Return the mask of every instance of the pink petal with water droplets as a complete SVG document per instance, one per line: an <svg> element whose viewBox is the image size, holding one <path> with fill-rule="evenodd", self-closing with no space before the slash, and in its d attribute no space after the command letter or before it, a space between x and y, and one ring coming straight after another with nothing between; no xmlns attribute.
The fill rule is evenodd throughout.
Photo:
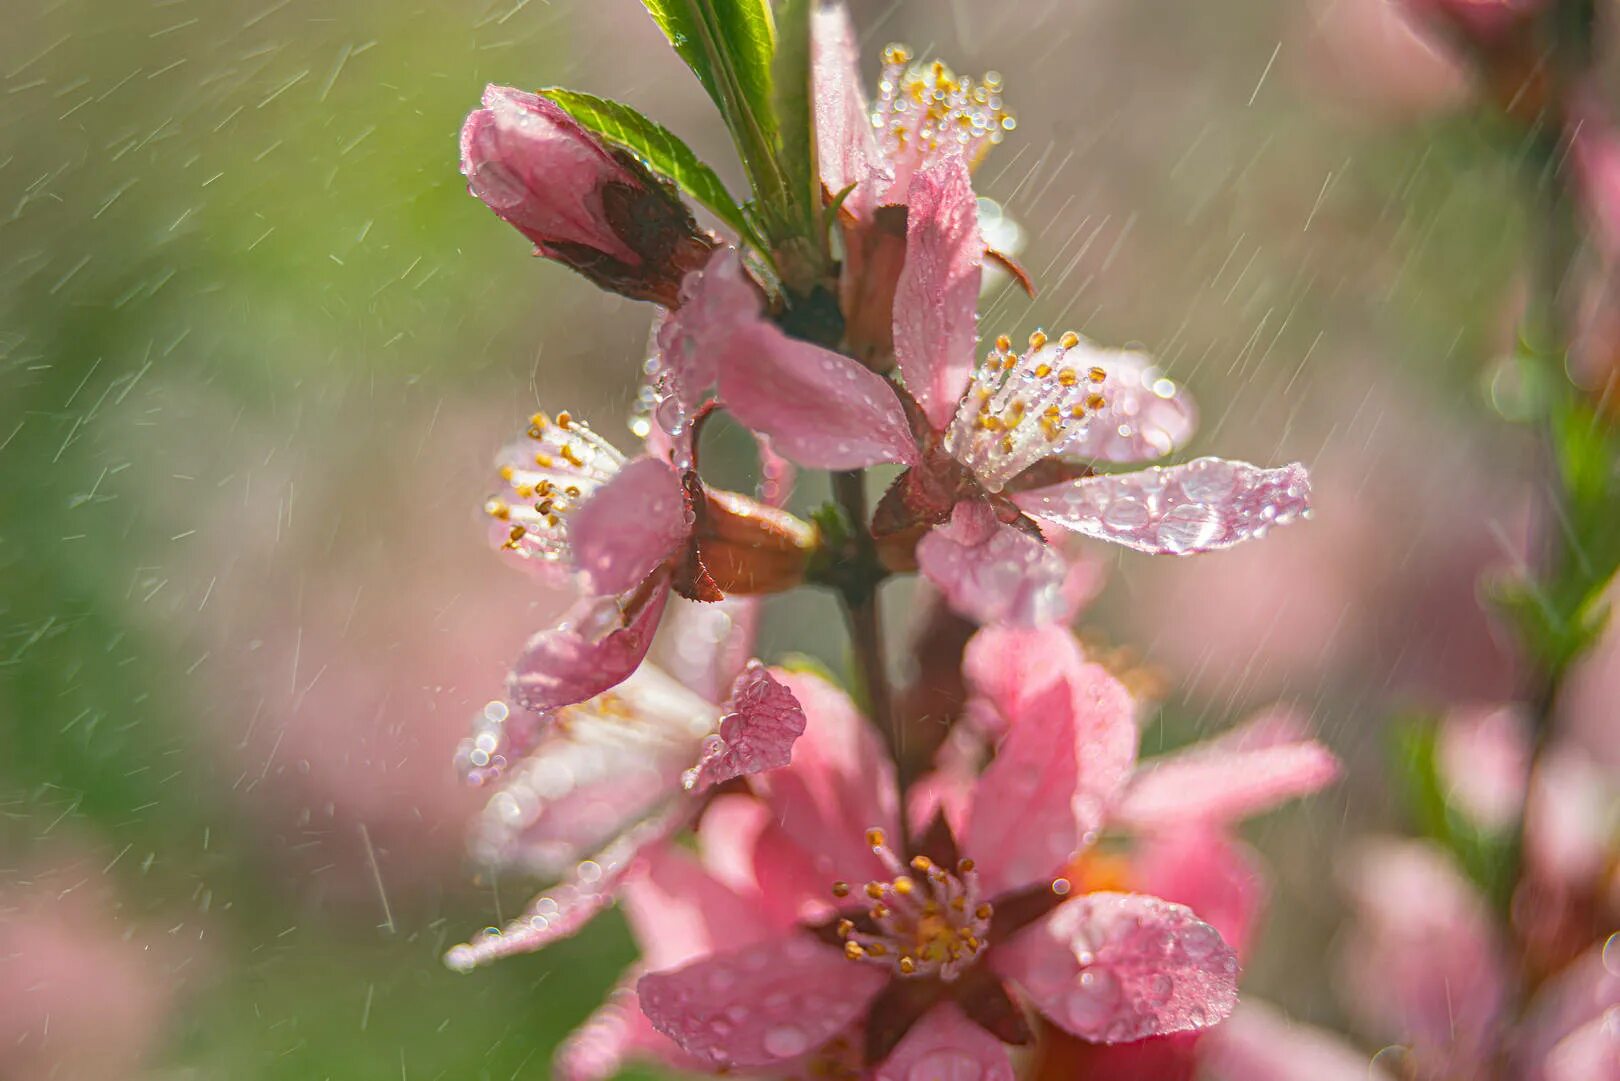
<svg viewBox="0 0 1620 1081"><path fill-rule="evenodd" d="M888 877L885 867L866 844L865 831L876 826L898 837L899 811L893 764L874 728L861 716L848 696L825 680L809 674L783 672L777 676L797 698L806 717L806 729L795 745L792 761L784 767L753 776L751 783L772 810L782 831L812 857L828 888L834 880L861 881Z"/></svg>
<svg viewBox="0 0 1620 1081"><path fill-rule="evenodd" d="M712 1068L772 1067L814 1051L857 1019L887 982L887 975L874 967L850 963L841 951L800 932L790 936L713 955L679 969L644 976L636 987L642 1008L651 1023L696 1059Z"/></svg>
<svg viewBox="0 0 1620 1081"><path fill-rule="evenodd" d="M667 464L651 457L631 461L569 516L574 565L587 575L592 591L602 596L630 590L665 562L689 536L691 529L679 476Z"/></svg>
<svg viewBox="0 0 1620 1081"><path fill-rule="evenodd" d="M1268 889L1262 865L1253 850L1215 830L1195 828L1152 836L1139 843L1132 858L1133 884L1142 891L1190 908L1197 916L1215 928L1241 959L1245 955L1267 899Z"/></svg>
<svg viewBox="0 0 1620 1081"><path fill-rule="evenodd" d="M635 670L647 653L671 590L667 579L654 585L636 607L611 621L618 626L604 635L596 633L604 602L615 603L608 599L590 598L575 605L558 625L531 637L508 680L508 696L529 710L541 712L584 701L619 684Z"/></svg>
<svg viewBox="0 0 1620 1081"><path fill-rule="evenodd" d="M846 197L843 207L863 218L876 206L879 153L867 103L862 88L857 37L845 4L816 4L811 17L811 81L818 164L823 185L834 196L855 183L855 189Z"/></svg>
<svg viewBox="0 0 1620 1081"><path fill-rule="evenodd" d="M1014 1075L1005 1045L968 1018L956 1004L947 1001L934 1007L913 1026L875 1073L873 1081L1013 1081Z"/></svg>
<svg viewBox="0 0 1620 1081"><path fill-rule="evenodd" d="M588 860L581 862L568 877L531 901L524 914L499 931L492 931L449 950L444 957L445 965L462 973L505 957L535 952L556 941L571 937L614 902L619 887L647 850L663 843L688 820L689 808L679 807L630 829Z"/></svg>
<svg viewBox="0 0 1620 1081"><path fill-rule="evenodd" d="M1174 830L1196 822L1229 822L1267 811L1287 801L1315 792L1337 780L1340 765L1331 751L1313 740L1238 751L1196 745L1189 749L1143 763L1136 772L1113 821L1139 830Z"/></svg>
<svg viewBox="0 0 1620 1081"><path fill-rule="evenodd" d="M1335 1033L1290 1021L1268 1006L1246 997L1230 1018L1200 1039L1201 1061L1213 1081L1392 1081L1388 1074L1371 1063L1371 1056L1354 1048Z"/></svg>
<svg viewBox="0 0 1620 1081"><path fill-rule="evenodd" d="M719 384L722 403L742 424L768 436L781 453L803 466L835 470L852 469L885 462L911 464L918 453L899 399L885 380L850 357L789 337L774 325L761 319L735 327L719 358Z"/></svg>
<svg viewBox="0 0 1620 1081"><path fill-rule="evenodd" d="M1067 628L1051 625L1033 628L988 626L975 633L964 652L964 673L975 695L988 706L998 722L997 731L1025 716L1033 699L1056 680L1073 678L1083 671L1087 663L1079 642Z"/></svg>
<svg viewBox="0 0 1620 1081"><path fill-rule="evenodd" d="M760 610L759 597L729 596L719 602L696 602L672 596L647 659L709 702L720 702L753 655Z"/></svg>
<svg viewBox="0 0 1620 1081"><path fill-rule="evenodd" d="M943 430L953 416L974 366L977 337L976 307L979 294L984 244L977 225L977 206L966 161L958 154L947 154L926 166L912 180L907 200L907 236L905 260L895 293L893 337L897 362L907 386L935 430Z"/></svg>
<svg viewBox="0 0 1620 1081"><path fill-rule="evenodd" d="M1611 1009L1560 1041L1549 1054L1544 1071L1546 1081L1596 1081L1620 1077L1620 1007Z"/></svg>
<svg viewBox="0 0 1620 1081"><path fill-rule="evenodd" d="M717 733L706 742L699 764L688 771L683 783L688 790L699 791L734 778L784 766L790 761L794 743L805 730L805 715L793 693L756 660L738 677Z"/></svg>
<svg viewBox="0 0 1620 1081"><path fill-rule="evenodd" d="M710 876L690 853L672 846L662 846L643 854L640 868L626 878L622 891L622 906L641 953L643 963L650 972L671 969L714 952L771 938L773 930L760 916L748 899Z"/></svg>
<svg viewBox="0 0 1620 1081"><path fill-rule="evenodd" d="M1070 1034L1095 1042L1118 1043L1211 1027L1229 1015L1236 1003L1237 959L1217 931L1184 907L1145 895L1099 892L1069 900L992 954L995 971L1017 983L1041 1013Z"/></svg>
<svg viewBox="0 0 1620 1081"><path fill-rule="evenodd" d="M1340 953L1347 1004L1371 1032L1409 1045L1420 1068L1441 1076L1473 1076L1482 1071L1496 1044L1498 1023L1505 998L1507 972L1492 915L1485 901L1442 849L1424 842L1388 840L1366 844L1346 869L1348 892L1357 917Z"/></svg>
<svg viewBox="0 0 1620 1081"><path fill-rule="evenodd" d="M1064 447L1065 457L1123 463L1147 461L1161 458L1184 445L1196 429L1198 415L1187 391L1158 372L1150 356L1135 351L1103 349L1083 340L1080 349L1068 352L1068 360L1073 365L1101 367L1107 375L1098 390L1105 402L1103 409L1093 415L1079 440Z"/></svg>
<svg viewBox="0 0 1620 1081"><path fill-rule="evenodd" d="M992 896L1053 878L1077 851L1089 845L1129 773L1137 741L1132 700L1123 686L1102 668L1088 664L1069 677L1055 681L1032 698L1024 715L1011 724L993 762L979 778L962 846L963 853L976 861L985 893Z"/></svg>
<svg viewBox="0 0 1620 1081"><path fill-rule="evenodd" d="M956 505L949 523L929 531L915 546L920 571L936 586L956 613L977 622L1031 626L1066 621L1074 613L1065 589L1070 568L1060 552L1023 531L998 521L993 510L985 503L965 501Z"/></svg>
<svg viewBox="0 0 1620 1081"><path fill-rule="evenodd" d="M717 381L718 369L717 361L737 325L758 321L763 302L759 292L748 275L735 248L717 249L703 269L689 273L681 284L679 309L666 314L656 333L666 390L687 410L697 407L703 393Z"/></svg>
<svg viewBox="0 0 1620 1081"><path fill-rule="evenodd" d="M1288 523L1308 514L1310 490L1306 470L1298 464L1272 469L1213 458L1202 458L1183 465L1165 468L1155 467L1128 474L1099 475L1015 494L1012 500L1033 517L1096 539L1110 541L1145 553L1186 555L1222 549L1265 534L1273 526Z"/></svg>
<svg viewBox="0 0 1620 1081"><path fill-rule="evenodd" d="M672 1070L696 1072L701 1067L647 1021L640 1008L634 989L637 974L633 971L609 993L606 1001L566 1038L558 1048L552 1060L553 1081L612 1081L631 1061L650 1061Z"/></svg>

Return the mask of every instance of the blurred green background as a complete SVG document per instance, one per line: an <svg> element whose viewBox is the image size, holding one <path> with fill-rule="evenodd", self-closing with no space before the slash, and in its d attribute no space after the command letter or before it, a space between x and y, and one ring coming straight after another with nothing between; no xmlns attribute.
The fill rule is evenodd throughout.
<svg viewBox="0 0 1620 1081"><path fill-rule="evenodd" d="M571 407L622 442L650 312L527 256L523 241L467 195L456 167L456 130L486 82L571 85L636 103L734 177L722 130L634 0L466 3L19 0L0 46L0 1006L1 1077L533 1078L633 952L615 916L575 942L464 977L441 968L441 950L521 904L532 884L480 878L461 858L464 822L477 803L453 778L449 752L529 631L559 605L489 557L477 516L493 452L535 407ZM1300 703L1353 768L1342 789L1251 831L1278 873L1271 930L1247 984L1309 1018L1333 1020L1327 973L1298 965L1331 939L1337 912L1325 853L1370 822L1388 820L1380 724L1392 708L1501 695L1513 672L1473 602L1474 576L1515 547L1522 520L1518 444L1481 390L1513 323L1519 203L1501 132L1459 108L1465 78L1393 21L1383 0L1239 2L854 3L870 57L890 39L1005 78L1020 127L978 176L1025 226L1038 300L1002 293L986 305L986 333L1044 325L1154 349L1204 406L1196 452L1312 464L1321 496L1317 520L1250 551L1166 566L1109 552L1114 579L1089 622L1159 667L1173 691L1147 746L1169 746L1281 697ZM776 608L764 651L843 648L829 605L808 626Z"/></svg>

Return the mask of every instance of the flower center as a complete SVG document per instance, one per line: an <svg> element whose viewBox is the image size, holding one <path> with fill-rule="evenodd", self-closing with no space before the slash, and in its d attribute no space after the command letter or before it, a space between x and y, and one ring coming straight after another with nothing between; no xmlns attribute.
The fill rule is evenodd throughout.
<svg viewBox="0 0 1620 1081"><path fill-rule="evenodd" d="M567 412L559 412L554 419L541 412L533 415L525 439L504 449L497 462L505 489L485 502L485 511L504 535L498 540L501 548L548 562L561 561L567 553L565 515L617 473L626 459L607 441Z"/></svg>
<svg viewBox="0 0 1620 1081"><path fill-rule="evenodd" d="M913 55L905 46L889 45L884 51L878 98L872 117L883 150L891 163L909 162L913 168L945 145L960 145L970 166L976 166L992 146L1002 141L1005 132L1016 128L1016 120L1001 106L1001 75L989 71L981 83L956 75L944 63L912 64Z"/></svg>
<svg viewBox="0 0 1620 1081"><path fill-rule="evenodd" d="M945 447L958 461L969 467L987 489L997 491L1018 474L1041 459L1062 454L1084 438L1093 418L1105 409L1106 369L1093 363L1088 343L1071 330L1054 341L1038 330L1029 336L1027 352L1013 353L1011 340L1003 334L977 370L946 434Z"/></svg>
<svg viewBox="0 0 1620 1081"><path fill-rule="evenodd" d="M840 920L837 929L850 959L884 966L903 976L934 976L951 981L963 972L986 946L993 906L980 898L977 875L972 860L961 860L953 873L925 856L914 856L907 868L887 845L883 830L873 829L866 834L869 845L893 875L889 880L866 882L863 892L872 903L867 912L868 922L862 926L849 919ZM834 895L841 898L851 895L851 885L841 882L833 886Z"/></svg>

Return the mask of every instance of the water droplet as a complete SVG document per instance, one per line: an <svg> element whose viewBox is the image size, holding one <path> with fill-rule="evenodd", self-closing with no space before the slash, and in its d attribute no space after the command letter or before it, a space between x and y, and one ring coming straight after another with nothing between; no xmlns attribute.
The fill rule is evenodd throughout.
<svg viewBox="0 0 1620 1081"><path fill-rule="evenodd" d="M1171 552L1180 553L1202 548L1214 540L1220 530L1221 521L1219 515L1210 507L1196 503L1174 506L1162 517L1157 527L1157 537L1159 544Z"/></svg>
<svg viewBox="0 0 1620 1081"><path fill-rule="evenodd" d="M1116 975L1108 969L1092 967L1081 973L1074 988L1065 998L1065 1011L1067 1020L1072 1027L1087 1031L1099 1030L1114 1017L1121 1004L1122 994L1120 983Z"/></svg>
<svg viewBox="0 0 1620 1081"><path fill-rule="evenodd" d="M1181 479L1182 490L1190 500L1203 503L1216 503L1230 495L1236 486L1237 476L1231 465L1220 461L1206 460L1190 464Z"/></svg>
<svg viewBox="0 0 1620 1081"><path fill-rule="evenodd" d="M1155 1003L1163 1003L1169 999L1174 989L1174 981L1167 973L1156 973L1149 978L1147 985L1147 994L1150 1000Z"/></svg>
<svg viewBox="0 0 1620 1081"><path fill-rule="evenodd" d="M766 1033L763 1041L764 1049L774 1057L787 1058L796 1056L808 1049L809 1042L804 1032L796 1026L783 1024L770 1028Z"/></svg>
<svg viewBox="0 0 1620 1081"><path fill-rule="evenodd" d="M1146 525L1150 518L1149 508L1141 501L1130 498L1121 498L1111 502L1104 515L1104 521L1111 529L1130 530Z"/></svg>
<svg viewBox="0 0 1620 1081"><path fill-rule="evenodd" d="M471 179L478 196L493 209L508 209L521 205L530 195L522 180L510 167L499 161L486 161L475 166Z"/></svg>

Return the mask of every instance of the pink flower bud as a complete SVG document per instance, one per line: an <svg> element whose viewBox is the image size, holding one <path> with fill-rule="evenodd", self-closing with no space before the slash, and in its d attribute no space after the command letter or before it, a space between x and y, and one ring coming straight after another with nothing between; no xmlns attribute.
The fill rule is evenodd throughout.
<svg viewBox="0 0 1620 1081"><path fill-rule="evenodd" d="M606 290L675 307L681 278L704 262L714 243L699 231L688 209L628 151L606 145L550 100L533 93L492 85L486 88L482 108L471 112L461 131L461 167L472 193L533 242L538 253L573 268Z"/></svg>

